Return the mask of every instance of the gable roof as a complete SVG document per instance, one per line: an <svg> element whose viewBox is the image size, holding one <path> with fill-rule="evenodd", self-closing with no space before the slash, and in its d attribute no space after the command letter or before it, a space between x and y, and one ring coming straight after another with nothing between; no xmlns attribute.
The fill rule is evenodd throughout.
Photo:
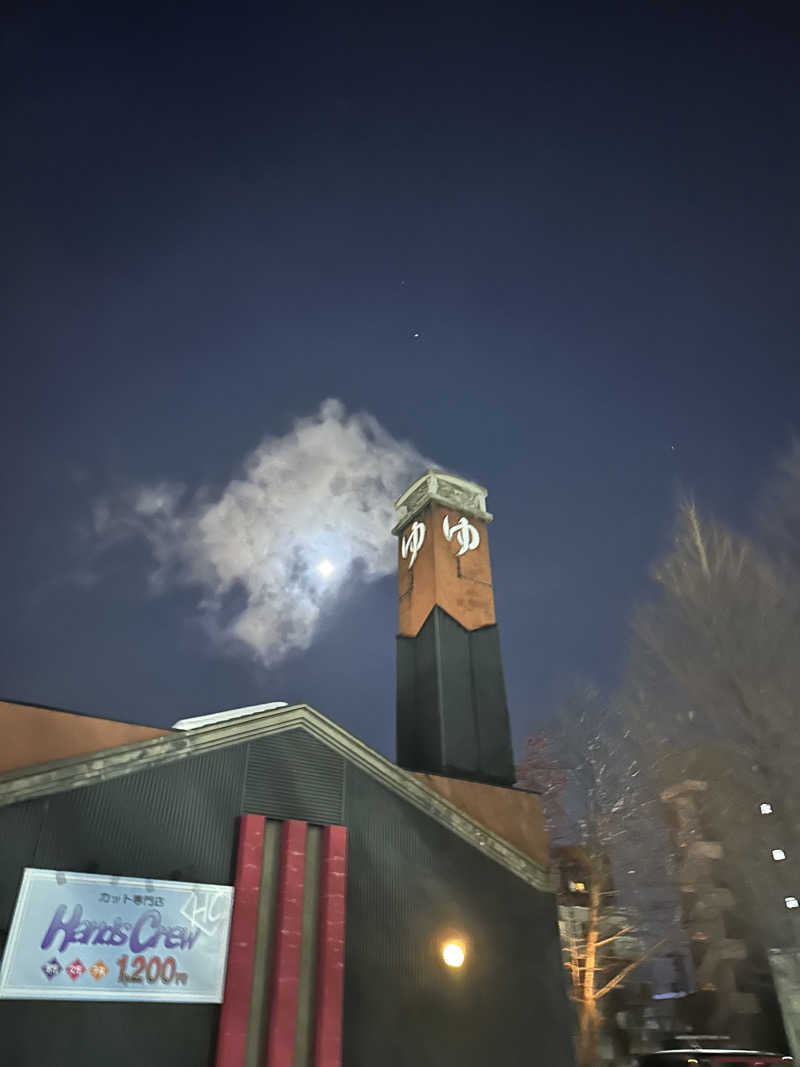
<svg viewBox="0 0 800 1067"><path fill-rule="evenodd" d="M0 775L0 807L95 784L277 733L299 728L306 731L390 790L537 889L555 891L555 882L551 872L468 815L414 775L402 769L308 705L298 704L268 710L247 716L202 726L189 731L171 731L150 739L97 751L88 756L73 757L19 769Z"/></svg>

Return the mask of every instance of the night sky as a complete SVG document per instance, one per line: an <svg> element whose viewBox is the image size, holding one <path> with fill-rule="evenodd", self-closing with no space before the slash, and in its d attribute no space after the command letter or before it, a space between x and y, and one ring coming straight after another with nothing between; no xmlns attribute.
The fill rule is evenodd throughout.
<svg viewBox="0 0 800 1067"><path fill-rule="evenodd" d="M703 506L747 530L760 486L796 426L798 405L798 34L795 26L752 14L668 14L668 5L568 5L530 5L526 15L490 5L362 7L203 6L20 7L3 28L3 320L0 697L151 724L272 700L306 701L388 754L394 753L395 579L385 571L390 529L374 519L389 482L369 481L357 543L335 488L340 439L359 457L412 478L425 458L488 486L495 589L515 738L546 719L561 684L578 673L612 687L623 665L630 609L648 588L647 568L666 543L678 487L692 489ZM238 645L226 636L248 601L238 555L245 525L273 568L291 547L286 596L313 601L310 645L259 655L260 625L277 641L285 604L274 589L249 612L257 637ZM213 509L260 447L273 464L240 523ZM317 590L307 570L317 551L348 562L329 589ZM306 449L304 435L331 423L332 455ZM211 554L196 539L210 513L221 541ZM232 578L208 577L221 557L236 559ZM165 493L164 523L142 501Z"/></svg>

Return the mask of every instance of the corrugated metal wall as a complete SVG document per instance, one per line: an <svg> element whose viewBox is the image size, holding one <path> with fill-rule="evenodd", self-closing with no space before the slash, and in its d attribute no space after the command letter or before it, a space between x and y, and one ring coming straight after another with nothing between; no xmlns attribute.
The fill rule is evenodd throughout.
<svg viewBox="0 0 800 1067"><path fill-rule="evenodd" d="M230 883L236 816L240 813L245 754L243 745L214 754L197 757L116 779L85 789L74 790L51 799L32 865L49 868L216 883Z"/></svg>
<svg viewBox="0 0 800 1067"><path fill-rule="evenodd" d="M43 799L20 803L8 808L0 809L0 949L4 945L24 867L33 866L37 844L49 802Z"/></svg>
<svg viewBox="0 0 800 1067"><path fill-rule="evenodd" d="M291 818L321 824L340 824L343 818L344 759L303 730L297 729L251 742L248 746L247 769L242 811L254 814L264 814L276 819Z"/></svg>
<svg viewBox="0 0 800 1067"><path fill-rule="evenodd" d="M349 831L348 919L344 1027L344 1063L350 1067L378 1064L395 1067L469 1067L502 1062L504 1067L565 1066L572 1063L570 1010L565 995L554 897L536 891L349 764L346 770L346 821ZM443 966L440 953L446 937L460 935L468 939L467 960L461 971Z"/></svg>
<svg viewBox="0 0 800 1067"><path fill-rule="evenodd" d="M23 866L27 866L214 883L231 883L236 816L245 812L326 824L343 821L344 760L301 728L210 754L191 758L53 797L0 809L0 932L8 928Z"/></svg>
<svg viewBox="0 0 800 1067"><path fill-rule="evenodd" d="M303 730L296 730L42 800L0 809L0 936L7 932L23 866L220 883L232 883L237 815L247 812L319 823L345 823L350 828L345 1009L345 1067L484 1065L499 1058L508 1066L536 1061L554 1067L569 1065L567 1006L558 986L562 979L553 898L537 892L336 755ZM213 1062L218 1012L217 1006L0 1001L3 1062L17 1066L102 1061L122 1067L205 1067ZM473 940L468 966L460 973L446 972L438 958L439 939L447 926L465 930Z"/></svg>

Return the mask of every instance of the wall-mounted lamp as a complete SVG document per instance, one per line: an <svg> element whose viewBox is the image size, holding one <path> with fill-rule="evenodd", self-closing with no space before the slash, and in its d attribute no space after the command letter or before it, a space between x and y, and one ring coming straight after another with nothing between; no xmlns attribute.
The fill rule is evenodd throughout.
<svg viewBox="0 0 800 1067"><path fill-rule="evenodd" d="M447 966L453 968L459 968L463 965L465 958L465 953L463 945L456 941L447 941L442 948L442 959Z"/></svg>

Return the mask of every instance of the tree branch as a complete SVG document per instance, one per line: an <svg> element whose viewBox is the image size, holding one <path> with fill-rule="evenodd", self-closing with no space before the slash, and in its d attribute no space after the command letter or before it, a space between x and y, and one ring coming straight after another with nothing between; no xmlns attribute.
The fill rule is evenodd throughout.
<svg viewBox="0 0 800 1067"><path fill-rule="evenodd" d="M624 936L633 930L633 926L628 926L613 935L596 942L596 948L612 942Z"/></svg>
<svg viewBox="0 0 800 1067"><path fill-rule="evenodd" d="M656 944L641 957L627 966L595 994L595 1000L598 1000L605 996L615 988L631 973L649 958L660 947L668 940L664 938Z"/></svg>

